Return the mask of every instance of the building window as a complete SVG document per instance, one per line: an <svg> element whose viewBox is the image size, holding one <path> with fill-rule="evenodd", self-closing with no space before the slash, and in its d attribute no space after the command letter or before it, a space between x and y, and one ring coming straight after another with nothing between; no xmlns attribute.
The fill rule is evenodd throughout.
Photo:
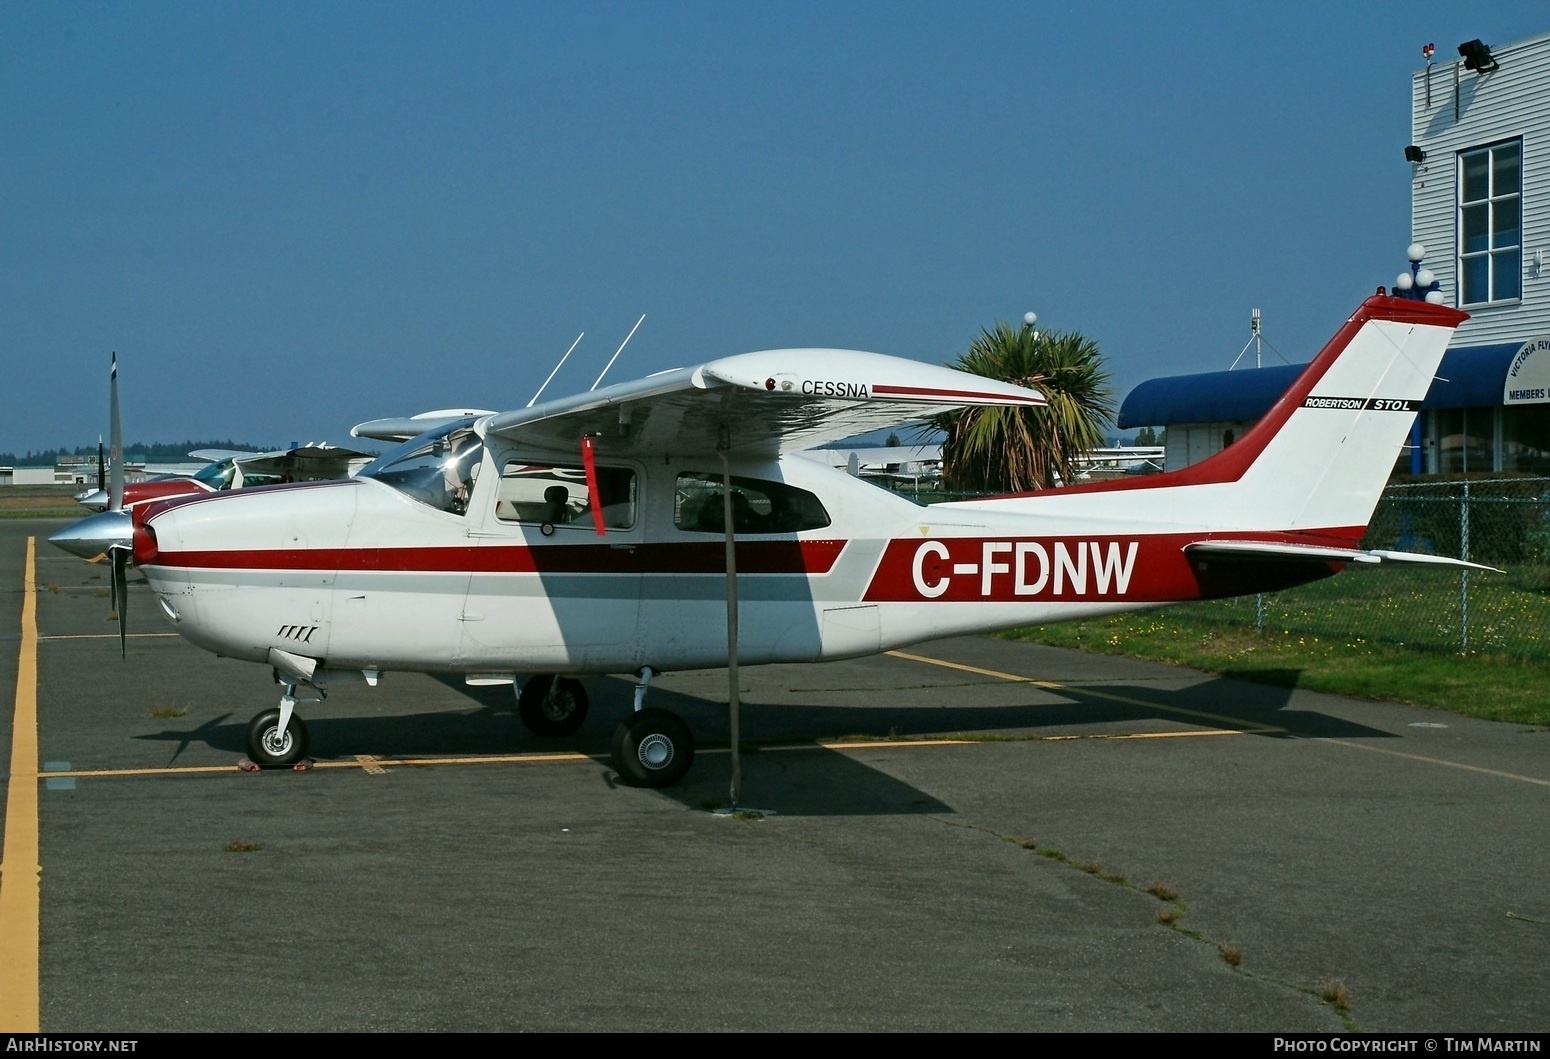
<svg viewBox="0 0 1550 1059"><path fill-rule="evenodd" d="M1522 252L1522 142L1514 141L1459 154L1458 206L1460 305L1469 305L1518 300L1521 296Z"/></svg>

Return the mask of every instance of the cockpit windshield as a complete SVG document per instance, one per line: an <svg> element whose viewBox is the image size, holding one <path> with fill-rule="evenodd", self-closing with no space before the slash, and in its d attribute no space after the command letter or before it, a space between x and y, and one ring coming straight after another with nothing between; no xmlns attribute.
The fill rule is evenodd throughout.
<svg viewBox="0 0 1550 1059"><path fill-rule="evenodd" d="M236 471L236 462L234 458L226 458L209 464L193 475L195 479L218 491L230 488Z"/></svg>
<svg viewBox="0 0 1550 1059"><path fill-rule="evenodd" d="M472 428L473 418L468 418L449 424L404 443L381 456L360 471L357 477L374 479L436 509L458 515L466 514L468 498L478 471L483 448L481 440Z"/></svg>

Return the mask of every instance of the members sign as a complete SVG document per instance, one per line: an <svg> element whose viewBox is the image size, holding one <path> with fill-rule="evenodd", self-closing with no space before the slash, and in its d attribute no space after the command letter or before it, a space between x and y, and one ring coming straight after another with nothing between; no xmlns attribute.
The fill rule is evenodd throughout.
<svg viewBox="0 0 1550 1059"><path fill-rule="evenodd" d="M1503 405L1550 403L1550 334L1531 339L1524 343L1514 356L1509 366L1504 384Z"/></svg>

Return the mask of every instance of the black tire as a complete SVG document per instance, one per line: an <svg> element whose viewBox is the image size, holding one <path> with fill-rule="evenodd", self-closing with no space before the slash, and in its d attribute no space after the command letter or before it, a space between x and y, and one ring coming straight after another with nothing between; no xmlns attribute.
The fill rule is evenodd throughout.
<svg viewBox="0 0 1550 1059"><path fill-rule="evenodd" d="M261 767L270 768L290 767L305 757L309 743L307 728L299 715L292 713L286 728L284 739L277 744L275 734L279 724L280 710L275 706L256 715L249 724L246 735L247 752L250 759Z"/></svg>
<svg viewBox="0 0 1550 1059"><path fill-rule="evenodd" d="M613 762L622 780L630 786L660 788L676 785L686 776L694 758L694 741L688 725L676 715L664 709L646 708L633 714L616 728L612 744Z"/></svg>
<svg viewBox="0 0 1550 1059"><path fill-rule="evenodd" d="M572 678L559 678L546 674L532 676L522 687L518 699L518 712L525 725L536 735L547 737L560 737L574 734L585 721L589 707L588 695L581 682Z"/></svg>

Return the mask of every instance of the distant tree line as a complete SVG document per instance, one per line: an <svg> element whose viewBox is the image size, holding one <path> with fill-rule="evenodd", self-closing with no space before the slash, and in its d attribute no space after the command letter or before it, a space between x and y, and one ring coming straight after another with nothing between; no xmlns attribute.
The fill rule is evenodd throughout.
<svg viewBox="0 0 1550 1059"><path fill-rule="evenodd" d="M257 445L226 440L204 441L189 441L162 443L133 443L125 446L126 462L180 462L186 460L191 451L203 449L224 449L254 452L272 451L280 447L273 445ZM62 457L91 457L94 461L98 451L96 444L69 450L62 448L34 451L29 449L23 457L7 452L0 452L0 466L55 466Z"/></svg>

